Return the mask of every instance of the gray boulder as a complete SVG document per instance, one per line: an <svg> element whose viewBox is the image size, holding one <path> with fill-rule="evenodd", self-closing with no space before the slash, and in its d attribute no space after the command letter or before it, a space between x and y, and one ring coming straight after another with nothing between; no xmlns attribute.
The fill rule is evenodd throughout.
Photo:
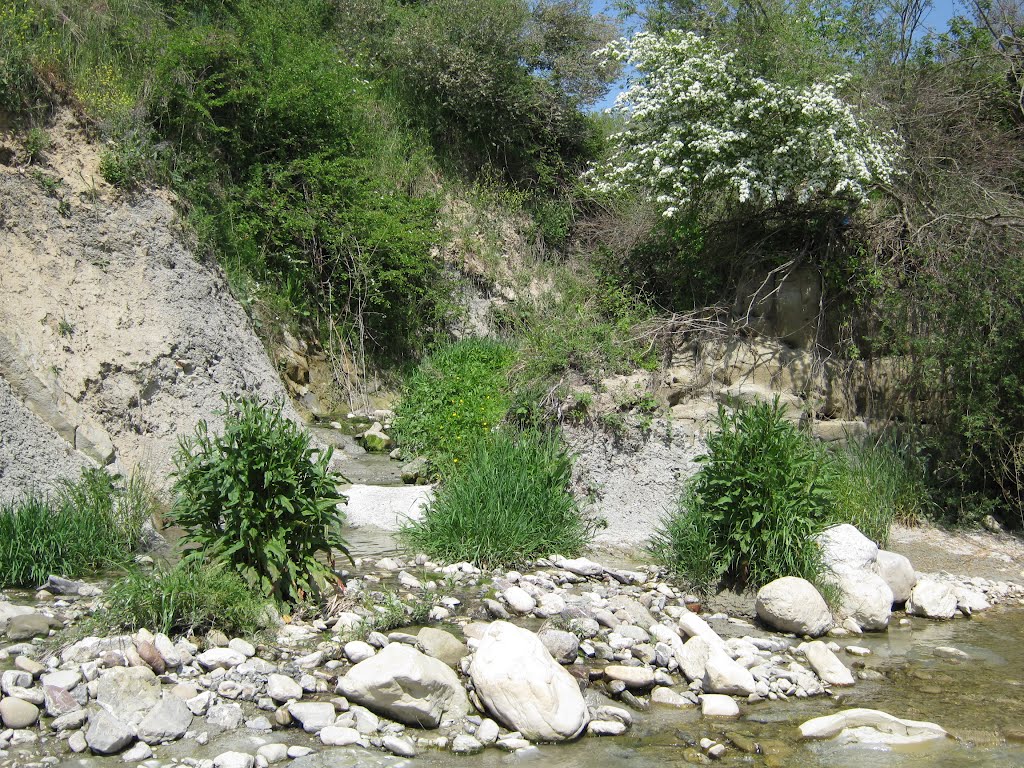
<svg viewBox="0 0 1024 768"><path fill-rule="evenodd" d="M832 615L825 601L815 587L807 580L796 577L784 577L768 583L758 591L755 604L755 608L758 618L768 626L780 631L816 637L826 633L833 625Z"/></svg>
<svg viewBox="0 0 1024 768"><path fill-rule="evenodd" d="M888 626L893 600L893 593L883 578L870 571L849 572L845 571L840 573L836 583L841 594L838 612L840 619L852 618L863 629L871 631L882 631Z"/></svg>
<svg viewBox="0 0 1024 768"><path fill-rule="evenodd" d="M160 700L160 682L149 667L116 667L107 671L98 681L96 698L97 702L105 708L117 719L133 725L137 724Z"/></svg>
<svg viewBox="0 0 1024 768"><path fill-rule="evenodd" d="M124 722L110 713L102 707L98 707L91 712L89 718L89 726L85 736L86 743L94 753L102 755L116 754L130 745L136 738L135 730L129 724Z"/></svg>
<svg viewBox="0 0 1024 768"><path fill-rule="evenodd" d="M538 637L555 660L562 664L571 664L577 659L579 648L578 638L573 633L553 628L545 628L538 633Z"/></svg>
<svg viewBox="0 0 1024 768"><path fill-rule="evenodd" d="M146 716L139 725L137 733L140 739L149 744L157 744L176 740L182 738L192 723L193 715L184 701L175 695L166 693L161 700Z"/></svg>
<svg viewBox="0 0 1024 768"><path fill-rule="evenodd" d="M826 568L837 573L844 571L867 571L872 569L877 558L878 550L877 545L861 533L855 526L848 524L829 527L815 538L821 553L823 564Z"/></svg>
<svg viewBox="0 0 1024 768"><path fill-rule="evenodd" d="M946 583L934 579L926 578L919 581L912 590L906 605L906 610L908 614L937 619L952 619L957 609L957 599L954 589Z"/></svg>
<svg viewBox="0 0 1024 768"><path fill-rule="evenodd" d="M338 683L338 693L378 714L412 726L435 728L446 718L460 718L468 712L468 699L456 673L444 662L426 655L408 645L392 642L374 656L355 665Z"/></svg>

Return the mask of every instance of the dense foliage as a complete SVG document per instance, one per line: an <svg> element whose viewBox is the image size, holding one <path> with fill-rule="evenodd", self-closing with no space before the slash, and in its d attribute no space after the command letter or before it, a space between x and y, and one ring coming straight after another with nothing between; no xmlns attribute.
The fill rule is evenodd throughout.
<svg viewBox="0 0 1024 768"><path fill-rule="evenodd" d="M309 433L283 415L280 406L272 409L249 397L226 402L224 432L213 436L204 420L199 423L193 436L182 440L175 456L173 523L184 528L183 544L190 548L188 560L222 562L240 575L255 592L280 603L295 603L306 598L315 599L334 584L333 550L347 551L340 532L343 517L337 506L345 499L336 488L344 479L330 469L331 448L318 453L311 449Z"/></svg>
<svg viewBox="0 0 1024 768"><path fill-rule="evenodd" d="M887 444L855 444L832 453L787 418L784 408L777 401L719 411L717 429L708 436L707 453L698 458L700 469L687 484L677 507L664 517L651 549L658 559L700 588L712 587L721 581L734 586L755 588L780 577L793 575L820 582L820 555L812 537L832 524L851 523L881 546L887 543L892 521L914 522L922 512L925 498L923 468L910 457L902 458Z"/></svg>
<svg viewBox="0 0 1024 768"><path fill-rule="evenodd" d="M34 495L17 502L0 506L0 586L34 587L45 583L50 574L76 579L103 570L129 565L140 545L142 526L152 518L156 510L155 496L141 475L134 475L127 479L111 475L100 469L84 470L77 482L64 481L52 496Z"/></svg>
<svg viewBox="0 0 1024 768"><path fill-rule="evenodd" d="M404 450L411 454L426 456L436 471L445 472L466 458L475 437L491 431L503 421L509 407L508 386L508 372L512 359L512 351L506 344L482 339L466 339L437 349L422 362L410 377L395 416L394 429Z"/></svg>
<svg viewBox="0 0 1024 768"><path fill-rule="evenodd" d="M581 514L569 488L572 472L572 463L558 437L536 431L516 432L500 430L473 437L466 458L439 489L420 521L412 523L402 531L402 538L413 551L424 552L445 562L469 561L488 567L523 565L538 557L556 554L576 555L588 540L591 527Z"/></svg>

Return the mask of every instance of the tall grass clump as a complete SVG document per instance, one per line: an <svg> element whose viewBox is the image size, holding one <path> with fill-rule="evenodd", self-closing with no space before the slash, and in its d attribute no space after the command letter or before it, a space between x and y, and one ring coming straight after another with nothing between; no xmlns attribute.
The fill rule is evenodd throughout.
<svg viewBox="0 0 1024 768"><path fill-rule="evenodd" d="M708 437L707 453L697 459L702 466L687 485L678 507L665 517L652 542L653 555L671 569L697 586L714 586L720 579L736 587L758 587L781 576L798 576L815 581L820 570L820 557L812 537L823 529L832 509L833 461L819 444L784 418L783 406L777 401L742 407L731 413L720 407L717 430Z"/></svg>
<svg viewBox="0 0 1024 768"><path fill-rule="evenodd" d="M156 508L154 495L141 475L136 474L126 480L97 469L86 469L78 481L64 481L50 498L37 493L17 502L0 506L0 583L4 586L34 586L44 582L52 574L75 578L104 569L120 567L130 563L139 544L143 524L152 517Z"/></svg>
<svg viewBox="0 0 1024 768"><path fill-rule="evenodd" d="M442 485L421 520L410 524L400 534L409 548L448 562L469 561L488 567L524 564L538 557L558 553L569 555L578 553L589 538L592 526L582 515L569 489L572 462L557 436L535 431L516 433L499 431L472 437L466 458Z"/></svg>
<svg viewBox="0 0 1024 768"><path fill-rule="evenodd" d="M259 629L266 616L266 605L237 573L221 564L210 565L186 560L173 567L148 573L133 570L107 590L104 596L104 609L95 618L103 627L116 627L131 631L144 628L168 634L187 634L217 629L231 635L252 635Z"/></svg>
<svg viewBox="0 0 1024 768"><path fill-rule="evenodd" d="M934 507L921 458L906 441L898 442L881 440L877 442L868 441L861 443L851 441L836 455L837 469L833 490L834 509L831 516L836 523L851 523L882 547L888 543L890 525L894 522L912 526L933 513Z"/></svg>
<svg viewBox="0 0 1024 768"><path fill-rule="evenodd" d="M402 398L396 410L394 428L399 441L406 452L426 456L438 472L443 474L465 460L475 437L490 431L503 420L508 410L508 373L515 354L506 344L486 339L468 338L440 348L424 360L409 378Z"/></svg>
<svg viewBox="0 0 1024 768"><path fill-rule="evenodd" d="M252 398L225 399L225 426L222 435L212 435L205 420L200 422L191 438L181 440L175 456L173 522L186 530L182 542L190 548L187 560L221 562L242 577L255 592L283 604L318 598L328 585L333 585L332 550L347 552L340 530L343 518L337 507L345 498L336 489L345 479L330 468L331 448L318 452L311 447L309 433L283 415L281 406L271 408Z"/></svg>

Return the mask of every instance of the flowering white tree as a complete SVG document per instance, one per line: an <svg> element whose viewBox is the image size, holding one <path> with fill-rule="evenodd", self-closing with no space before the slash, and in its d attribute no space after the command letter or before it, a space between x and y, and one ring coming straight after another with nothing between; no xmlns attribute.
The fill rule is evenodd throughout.
<svg viewBox="0 0 1024 768"><path fill-rule="evenodd" d="M784 202L811 205L834 199L863 203L872 184L886 183L893 177L898 144L894 134L874 134L837 93L841 80L800 88L772 83L743 69L732 53L721 51L713 42L694 34L674 30L662 35L645 32L610 44L598 54L629 64L638 72L633 84L619 96L612 110L629 118L623 131L612 136L612 150L606 162L588 172L588 182L597 192L637 192L658 202L667 218L702 202L746 203L762 209Z"/></svg>

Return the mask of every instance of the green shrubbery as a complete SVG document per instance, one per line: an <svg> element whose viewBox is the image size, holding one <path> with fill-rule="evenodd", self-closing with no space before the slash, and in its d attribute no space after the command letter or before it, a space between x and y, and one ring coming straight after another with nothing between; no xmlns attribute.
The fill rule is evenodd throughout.
<svg viewBox="0 0 1024 768"><path fill-rule="evenodd" d="M538 557L557 553L576 555L587 541L592 527L581 515L569 487L572 471L572 462L557 436L531 431L516 433L500 430L472 437L465 460L440 488L421 520L404 529L401 535L408 547L448 562L471 561L487 567L524 564Z"/></svg>
<svg viewBox="0 0 1024 768"><path fill-rule="evenodd" d="M665 517L651 547L655 557L700 588L714 587L720 580L730 585L758 587L781 576L799 576L817 582L821 564L813 537L829 525L849 522L880 544L886 543L891 522L913 520L928 499L919 464L902 460L891 449L856 445L833 454L787 419L778 401L741 407L731 413L720 408L717 430L708 437L707 453L698 459L702 466L687 485L677 508Z"/></svg>
<svg viewBox="0 0 1024 768"><path fill-rule="evenodd" d="M104 608L95 618L96 623L107 631L112 627L133 631L143 628L168 634L190 634L215 628L231 635L251 635L266 623L267 606L251 588L230 566L184 561L171 568L161 569L151 573L133 571L110 587L104 594Z"/></svg>
<svg viewBox="0 0 1024 768"><path fill-rule="evenodd" d="M0 506L0 586L38 586L53 574L75 579L100 570L125 566L130 563L140 543L142 526L156 511L155 497L141 475L133 475L126 480L97 469L84 471L78 482L64 482L50 499L37 494L18 502Z"/></svg>
<svg viewBox="0 0 1024 768"><path fill-rule="evenodd" d="M509 407L508 388L508 372L513 360L513 351L506 345L495 341L471 338L441 347L425 359L408 380L405 393L396 411L394 429L402 448L408 453L426 456L437 471L444 473L468 456L474 437L492 431L505 417Z"/></svg>
<svg viewBox="0 0 1024 768"><path fill-rule="evenodd" d="M348 553L340 533L342 518L336 506L345 499L336 490L343 478L330 469L331 448L314 455L308 432L283 416L280 407L272 410L252 399L226 400L224 434L211 436L205 421L200 422L193 437L182 440L175 457L173 522L186 530L182 543L194 548L185 559L222 562L242 576L250 588L281 603L293 603L306 598L315 599L335 580L331 567L316 556L323 554L331 562L333 548Z"/></svg>

